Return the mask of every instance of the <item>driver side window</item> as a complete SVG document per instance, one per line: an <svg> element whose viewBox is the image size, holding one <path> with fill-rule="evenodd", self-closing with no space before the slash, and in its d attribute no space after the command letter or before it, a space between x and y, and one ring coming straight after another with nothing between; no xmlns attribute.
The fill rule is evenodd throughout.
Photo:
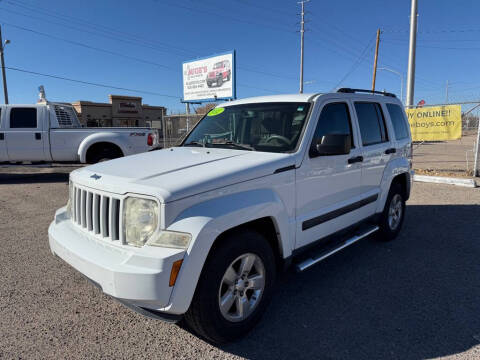
<svg viewBox="0 0 480 360"><path fill-rule="evenodd" d="M312 142L312 146L316 141L326 135L350 135L351 141L351 148L354 148L354 144L352 130L350 113L347 104L342 102L337 103L332 103L326 104L323 108L318 120L317 125Z"/></svg>

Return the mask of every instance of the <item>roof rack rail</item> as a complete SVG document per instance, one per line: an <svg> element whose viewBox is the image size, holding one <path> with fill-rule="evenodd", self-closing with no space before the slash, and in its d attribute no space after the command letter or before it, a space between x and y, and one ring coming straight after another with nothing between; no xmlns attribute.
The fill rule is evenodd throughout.
<svg viewBox="0 0 480 360"><path fill-rule="evenodd" d="M363 89L343 88L341 88L337 90L337 92L342 93L355 93L359 92L364 93L377 94L392 97L396 98L396 94L380 91L369 90Z"/></svg>

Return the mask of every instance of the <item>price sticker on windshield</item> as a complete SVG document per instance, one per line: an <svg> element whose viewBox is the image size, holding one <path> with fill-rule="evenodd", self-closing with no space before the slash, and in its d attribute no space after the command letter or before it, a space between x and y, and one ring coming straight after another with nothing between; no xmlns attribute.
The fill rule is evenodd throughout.
<svg viewBox="0 0 480 360"><path fill-rule="evenodd" d="M224 112L225 108L219 107L220 108L215 108L210 111L207 115L208 116L215 116L220 114Z"/></svg>

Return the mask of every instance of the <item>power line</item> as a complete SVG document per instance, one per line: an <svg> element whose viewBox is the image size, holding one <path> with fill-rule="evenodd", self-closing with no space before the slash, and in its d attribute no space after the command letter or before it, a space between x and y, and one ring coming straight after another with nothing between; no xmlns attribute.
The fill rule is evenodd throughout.
<svg viewBox="0 0 480 360"><path fill-rule="evenodd" d="M187 6L175 4L167 3L162 3L165 5L178 8L192 12L197 13L201 12L206 14L219 16L219 19L227 19L232 20L238 22L259 26L276 30L289 33L293 33L294 32L286 28L280 27L273 25L269 25L264 23L260 23L242 19L240 18L234 17L221 13L200 9L192 8Z"/></svg>
<svg viewBox="0 0 480 360"><path fill-rule="evenodd" d="M38 31L33 29L20 26L2 21L3 24L25 31L31 32L36 34L75 45L101 52L144 63L167 69L173 71L177 72L177 69L169 66L143 59L126 55L116 52L96 47L80 42L62 38L57 36ZM292 79L296 79L294 78L279 74L264 71L260 70L255 70L247 67L241 66L237 66L237 68L245 71L250 72L261 74L267 76L279 78ZM179 56L183 56L185 55L172 54ZM65 26L62 24L58 24L56 25ZM21 15L29 17L29 15ZM151 48L150 46L147 48Z"/></svg>
<svg viewBox="0 0 480 360"><path fill-rule="evenodd" d="M156 47L148 45L143 45L138 43L134 41L130 41L130 40L118 37L112 36L102 33L87 30L83 28L79 28L74 26L63 24L35 16L29 15L9 9L4 8L0 8L0 10L5 11L19 15L30 19L34 19L39 20L43 22L47 21L48 23L79 31L82 33L87 33L118 41L126 43L140 47L145 47L158 52L166 53L170 55L185 56L185 54L175 54L172 50L168 50L160 49Z"/></svg>
<svg viewBox="0 0 480 360"><path fill-rule="evenodd" d="M112 55L148 64L167 69L173 71L178 72L175 68L158 63L131 56L125 55L124 54L96 47L79 42L67 39L62 38L57 36L45 33L24 27L12 24L7 22L0 21L5 25L36 34L53 39L61 41L78 46L79 46L93 50L106 53Z"/></svg>
<svg viewBox="0 0 480 360"><path fill-rule="evenodd" d="M56 75L48 74L22 69L14 67L4 67L7 69L14 71L20 72L46 77L67 81L84 84L85 85L89 85L93 86L106 88L119 90L132 92L136 93L140 93L158 96L171 98L180 99L180 97L148 91L128 88L121 87L110 85L74 79Z"/></svg>
<svg viewBox="0 0 480 360"><path fill-rule="evenodd" d="M177 46L156 40L154 41L147 39L140 35L128 33L123 31L92 22L81 19L52 10L46 11L38 8L34 8L24 4L18 4L22 2L18 0L14 2L8 0L5 2L10 5L22 8L35 14L41 13L46 16L55 18L67 23L67 25L59 24L62 26L70 26L72 20L82 26L86 24L90 27L91 26L96 27L97 32L105 33L109 36L123 41L127 37L134 41L143 43L150 46L157 45L171 49L175 49L187 53L191 53L191 49L187 49ZM84 28L80 29L76 28L75 29L84 31ZM68 23L66 19L72 19L68 21Z"/></svg>
<svg viewBox="0 0 480 360"><path fill-rule="evenodd" d="M355 71L358 67L365 59L370 50L373 49L374 44L373 41L375 38L375 36L371 37L371 38L362 52L355 61L347 72L343 77L335 86L332 90L339 87L348 76Z"/></svg>

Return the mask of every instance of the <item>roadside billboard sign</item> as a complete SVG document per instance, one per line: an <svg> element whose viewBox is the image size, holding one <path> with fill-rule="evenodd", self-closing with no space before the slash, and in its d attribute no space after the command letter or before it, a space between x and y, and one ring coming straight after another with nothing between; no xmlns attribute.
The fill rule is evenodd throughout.
<svg viewBox="0 0 480 360"><path fill-rule="evenodd" d="M184 62L182 66L183 80L183 102L189 102L210 101L232 99L236 99L236 88L235 79L236 75L235 66L235 51L231 51L226 53L214 55L209 57Z"/></svg>
<svg viewBox="0 0 480 360"><path fill-rule="evenodd" d="M406 109L411 131L413 141L440 141L461 139L462 133L461 105L448 105L446 106L437 106L416 108Z"/></svg>

